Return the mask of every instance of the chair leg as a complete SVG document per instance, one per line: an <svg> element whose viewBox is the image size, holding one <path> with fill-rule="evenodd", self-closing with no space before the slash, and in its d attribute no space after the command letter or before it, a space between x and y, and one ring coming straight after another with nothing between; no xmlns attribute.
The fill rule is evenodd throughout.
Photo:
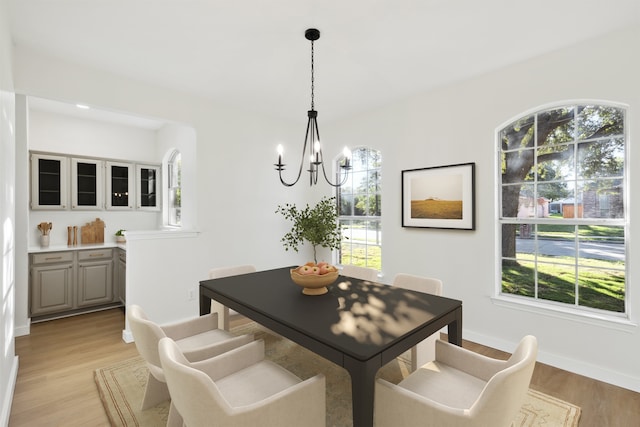
<svg viewBox="0 0 640 427"><path fill-rule="evenodd" d="M415 346L411 348L411 372L415 372L417 370L418 366L418 357L417 346Z"/></svg>
<svg viewBox="0 0 640 427"><path fill-rule="evenodd" d="M171 403L167 422L166 427L183 427L183 419L173 404L174 403Z"/></svg>
<svg viewBox="0 0 640 427"><path fill-rule="evenodd" d="M155 406L162 402L170 399L170 395L166 383L162 382L158 380L150 373L149 373L141 408L142 411Z"/></svg>

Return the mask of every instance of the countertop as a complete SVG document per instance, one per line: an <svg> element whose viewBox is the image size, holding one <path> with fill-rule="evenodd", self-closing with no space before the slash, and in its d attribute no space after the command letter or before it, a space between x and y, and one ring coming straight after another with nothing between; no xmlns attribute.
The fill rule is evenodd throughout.
<svg viewBox="0 0 640 427"><path fill-rule="evenodd" d="M44 248L37 246L28 248L28 253L44 253L53 252L68 251L87 250L105 248L118 248L126 250L126 243L112 242L104 242L106 243L90 244L82 244L73 246L61 245L54 245Z"/></svg>

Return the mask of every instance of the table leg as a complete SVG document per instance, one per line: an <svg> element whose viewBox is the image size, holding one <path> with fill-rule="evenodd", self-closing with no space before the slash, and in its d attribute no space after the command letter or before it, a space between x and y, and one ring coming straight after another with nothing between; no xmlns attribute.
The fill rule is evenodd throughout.
<svg viewBox="0 0 640 427"><path fill-rule="evenodd" d="M381 359L375 358L365 362L361 361L345 356L344 361L344 367L349 373L351 377L352 392L353 424L354 427L373 427L375 385L376 372L381 368Z"/></svg>
<svg viewBox="0 0 640 427"><path fill-rule="evenodd" d="M460 346L462 345L462 307L455 310L455 320L448 325L448 341L453 344Z"/></svg>
<svg viewBox="0 0 640 427"><path fill-rule="evenodd" d="M200 316L211 313L211 298L204 295L201 289L200 293L200 297L199 301L200 305Z"/></svg>

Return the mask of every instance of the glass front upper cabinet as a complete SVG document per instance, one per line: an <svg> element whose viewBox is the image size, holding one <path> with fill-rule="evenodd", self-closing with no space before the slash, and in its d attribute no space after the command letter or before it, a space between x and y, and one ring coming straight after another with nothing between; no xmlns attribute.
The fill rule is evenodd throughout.
<svg viewBox="0 0 640 427"><path fill-rule="evenodd" d="M99 160L73 158L71 161L71 172L72 176L71 183L71 193L72 199L71 208L77 210L100 210L104 208L103 193L103 162Z"/></svg>
<svg viewBox="0 0 640 427"><path fill-rule="evenodd" d="M43 154L31 154L31 208L34 209L60 210L67 209L68 201L68 183L67 179L68 167L68 160L66 157Z"/></svg>
<svg viewBox="0 0 640 427"><path fill-rule="evenodd" d="M136 205L137 209L144 210L160 210L160 165L136 165L136 181L137 185L136 198L137 202Z"/></svg>
<svg viewBox="0 0 640 427"><path fill-rule="evenodd" d="M106 167L107 182L106 207L111 210L126 210L133 209L135 187L134 182L135 178L133 174L134 169L132 164L115 162L107 162Z"/></svg>

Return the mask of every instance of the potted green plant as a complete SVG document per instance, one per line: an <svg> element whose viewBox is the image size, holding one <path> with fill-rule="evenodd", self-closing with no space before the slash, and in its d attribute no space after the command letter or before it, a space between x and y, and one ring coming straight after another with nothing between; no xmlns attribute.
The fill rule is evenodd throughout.
<svg viewBox="0 0 640 427"><path fill-rule="evenodd" d="M338 215L335 197L328 198L324 196L313 208L308 205L303 209L298 209L295 204L286 204L283 206L279 205L276 212L282 214L284 218L293 222L292 229L284 235L281 241L286 251L290 249L298 252L298 247L306 241L313 245L314 260L317 264L317 247L320 246L331 249L338 249L341 241L341 230L337 220Z"/></svg>
<svg viewBox="0 0 640 427"><path fill-rule="evenodd" d="M118 242L125 242L125 237L124 232L127 231L123 229L119 229L115 234L117 243Z"/></svg>

